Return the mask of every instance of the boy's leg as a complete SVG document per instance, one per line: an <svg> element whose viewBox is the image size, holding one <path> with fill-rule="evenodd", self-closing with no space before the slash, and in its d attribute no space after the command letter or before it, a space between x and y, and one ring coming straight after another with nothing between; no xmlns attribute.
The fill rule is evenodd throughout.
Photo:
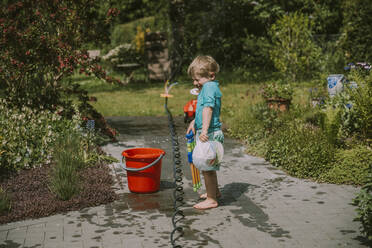
<svg viewBox="0 0 372 248"><path fill-rule="evenodd" d="M218 186L218 180L216 175L216 197L217 199L221 197L221 195L222 195ZM207 197L207 193L204 193L200 195L199 198L202 199L206 199Z"/></svg>
<svg viewBox="0 0 372 248"><path fill-rule="evenodd" d="M205 185L207 193L207 197L204 201L194 205L194 208L199 209L205 209L214 208L218 206L217 197L217 176L216 171L203 171L204 181L205 179Z"/></svg>

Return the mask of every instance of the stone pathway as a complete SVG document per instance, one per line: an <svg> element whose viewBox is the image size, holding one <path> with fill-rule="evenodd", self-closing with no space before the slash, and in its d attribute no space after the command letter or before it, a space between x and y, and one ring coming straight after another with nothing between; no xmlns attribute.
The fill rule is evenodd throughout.
<svg viewBox="0 0 372 248"><path fill-rule="evenodd" d="M339 247L368 247L359 231L360 223L352 221L356 214L354 207L350 203L360 189L352 186L320 184L307 180L302 180L291 177L259 158L245 154L243 146L233 139L226 138L225 148L224 165L218 174L219 183L222 193L219 208L204 211L194 210L191 206L197 202L198 195L192 190L190 170L187 163L185 143L183 137L186 126L176 117L182 153L185 199L186 204L183 208L185 215L185 235L177 242L183 247L208 247L255 248L280 247L287 248L310 247L328 248ZM112 164L111 169L117 180L115 187L120 197L118 201L110 204L34 220L21 221L0 226L0 247L69 247L100 247L104 248L129 247L171 247L169 238L172 230L171 217L173 213L173 173L171 147L166 117L114 117L107 120L120 131L119 143L105 145L104 150L119 159L123 150L135 147L154 147L164 149L167 154L163 159L162 166L161 186L159 192L151 194L138 194L130 193L127 186L126 173L119 164Z"/></svg>

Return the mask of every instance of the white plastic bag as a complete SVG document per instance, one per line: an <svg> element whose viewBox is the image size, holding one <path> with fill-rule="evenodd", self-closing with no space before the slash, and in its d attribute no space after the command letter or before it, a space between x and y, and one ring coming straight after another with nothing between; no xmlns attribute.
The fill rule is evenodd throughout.
<svg viewBox="0 0 372 248"><path fill-rule="evenodd" d="M207 168L216 165L222 161L224 150L223 152L223 147L221 143L217 141L212 141L202 142L198 139L196 139L196 145L193 151L192 157L193 161L193 163L198 169Z"/></svg>

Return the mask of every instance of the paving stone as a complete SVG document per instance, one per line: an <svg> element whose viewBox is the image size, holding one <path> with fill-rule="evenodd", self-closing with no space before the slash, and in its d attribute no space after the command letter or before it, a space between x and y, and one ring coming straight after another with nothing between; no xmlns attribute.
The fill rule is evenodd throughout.
<svg viewBox="0 0 372 248"><path fill-rule="evenodd" d="M5 240L6 240L8 232L8 230L4 230L6 231L0 231L0 242L4 241Z"/></svg>
<svg viewBox="0 0 372 248"><path fill-rule="evenodd" d="M53 222L55 221L45 223L45 235L44 242L47 243L54 243L63 241L63 230L64 228L63 223L63 219L54 220L57 222Z"/></svg>
<svg viewBox="0 0 372 248"><path fill-rule="evenodd" d="M105 247L119 247L123 246L123 242L120 236L112 235L113 234L105 236L103 236L102 239L102 246Z"/></svg>
<svg viewBox="0 0 372 248"><path fill-rule="evenodd" d="M11 229L13 229L17 227L17 225L13 223L8 223L6 224L0 225L0 231L7 231Z"/></svg>
<svg viewBox="0 0 372 248"><path fill-rule="evenodd" d="M0 248L5 248L16 247L14 248L22 247L23 245L23 243L19 243L16 241L10 240L6 240L2 242L0 242Z"/></svg>
<svg viewBox="0 0 372 248"><path fill-rule="evenodd" d="M44 242L45 236L45 223L41 223L43 224L30 225L27 229L26 237L24 246L27 247L42 247Z"/></svg>
<svg viewBox="0 0 372 248"><path fill-rule="evenodd" d="M27 231L27 226L25 227L21 227L9 230L7 238L7 241L13 241L15 243L23 245L26 237Z"/></svg>
<svg viewBox="0 0 372 248"><path fill-rule="evenodd" d="M84 246L84 244L82 240L74 240L70 241L64 241L64 247L79 248L83 248Z"/></svg>
<svg viewBox="0 0 372 248"><path fill-rule="evenodd" d="M90 248L97 247L95 248L100 248L104 247L102 245L102 240L100 236L97 236L97 237L90 239L84 239L82 240L83 244L83 247L86 248Z"/></svg>
<svg viewBox="0 0 372 248"><path fill-rule="evenodd" d="M128 238L130 239L125 239L123 242L123 247L126 248L145 248L145 246L143 246L142 242L144 241L138 238Z"/></svg>
<svg viewBox="0 0 372 248"><path fill-rule="evenodd" d="M64 248L65 246L64 247L63 242L53 242L45 241L43 245L43 248Z"/></svg>

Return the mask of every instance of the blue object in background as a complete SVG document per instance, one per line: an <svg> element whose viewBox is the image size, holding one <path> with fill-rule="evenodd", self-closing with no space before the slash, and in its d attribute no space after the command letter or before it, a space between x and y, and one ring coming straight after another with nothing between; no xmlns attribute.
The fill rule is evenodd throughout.
<svg viewBox="0 0 372 248"><path fill-rule="evenodd" d="M93 120L87 120L86 126L88 130L89 129L91 132L95 127L95 121Z"/></svg>
<svg viewBox="0 0 372 248"><path fill-rule="evenodd" d="M353 108L352 107L352 105L353 104L350 103L346 104L346 107L349 109Z"/></svg>
<svg viewBox="0 0 372 248"><path fill-rule="evenodd" d="M327 85L329 96L332 97L339 93L343 91L344 83L345 85L346 80L345 76L342 74L332 74L327 77Z"/></svg>

